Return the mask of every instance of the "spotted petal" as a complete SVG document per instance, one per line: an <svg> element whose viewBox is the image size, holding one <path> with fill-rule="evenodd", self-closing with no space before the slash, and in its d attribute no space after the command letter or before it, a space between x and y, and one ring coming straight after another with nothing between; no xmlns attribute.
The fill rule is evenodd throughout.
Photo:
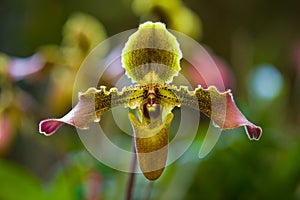
<svg viewBox="0 0 300 200"><path fill-rule="evenodd" d="M67 114L64 117L56 119L47 119L40 122L39 129L40 133L47 135L53 134L60 126L64 124L68 124L77 128L86 129L89 123L94 121L96 122L100 120L100 116L105 112L109 110L114 107L122 106L127 107L134 109L144 98L144 91L142 88L134 87L128 87L124 88L121 92L118 92L117 88L111 88L108 92L104 86L99 89L93 88L89 88L86 92L79 94L79 101L75 107Z"/></svg>
<svg viewBox="0 0 300 200"><path fill-rule="evenodd" d="M187 87L182 87L178 88L175 86L161 86L158 90L158 95L163 103L175 106L188 106L201 111L201 112L210 117L213 121L215 126L219 127L223 130L236 128L244 125L249 139L253 140L257 140L261 137L262 130L260 127L255 125L246 119L244 115L240 112L234 101L232 93L229 90L221 94L214 86L209 87L208 89L204 89L200 86L193 91L189 91Z"/></svg>

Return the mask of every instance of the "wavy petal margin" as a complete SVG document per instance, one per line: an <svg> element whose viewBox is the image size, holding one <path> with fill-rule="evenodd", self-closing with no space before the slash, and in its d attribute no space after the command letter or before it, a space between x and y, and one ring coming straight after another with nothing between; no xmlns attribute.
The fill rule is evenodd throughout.
<svg viewBox="0 0 300 200"><path fill-rule="evenodd" d="M215 126L223 130L232 129L239 127L244 126L250 140L258 140L261 136L263 130L246 119L246 117L239 110L234 101L232 93L228 91L221 93L214 86L204 89L200 86L193 91L189 91L187 87L178 87L170 85L165 85L163 86L158 86L158 97L162 104L173 106L188 106L193 108L199 110L213 120ZM120 92L115 88L111 88L108 92L105 87L100 87L100 89L90 88L86 92L79 95L79 102L68 114L61 118L57 119L48 119L40 122L39 131L46 135L52 135L63 123L71 125L77 128L86 129L91 121L99 121L102 113L116 106L122 106L134 108L145 98L145 87L129 87L125 88Z"/></svg>
<svg viewBox="0 0 300 200"><path fill-rule="evenodd" d="M209 88L205 89L200 86L193 91L189 91L187 87L182 86L178 88L177 86L170 86L166 85L159 88L159 95L163 103L168 104L172 104L175 106L187 106L199 110L213 120L215 126L223 130L232 129L242 126L245 126L245 129L250 140L257 140L261 137L262 131L260 127L255 125L246 119L246 118L240 111L236 105L234 101L233 96L230 90L220 93L215 86L210 86Z"/></svg>
<svg viewBox="0 0 300 200"><path fill-rule="evenodd" d="M77 128L83 129L87 129L90 122L98 122L100 119L100 117L104 112L109 110L113 107L120 106L124 106L132 108L135 108L143 98L144 94L143 89L134 87L128 87L124 88L121 92L118 92L117 88L111 88L108 92L105 87L101 85L100 89L93 88L89 88L86 92L79 94L79 101L75 107L67 114L64 117L60 118L47 119L40 122L39 127L39 132L43 134L48 136L53 134L60 126L64 124L68 124Z"/></svg>
<svg viewBox="0 0 300 200"><path fill-rule="evenodd" d="M80 128L85 129L91 121L99 121L100 118L96 116L95 107L95 95L96 89L92 88L91 88L86 92L84 93L79 95L79 101L77 105L67 114L64 117L56 119L47 119L40 122L39 127L39 132L47 136L52 135L60 126L64 124L68 124L77 128Z"/></svg>

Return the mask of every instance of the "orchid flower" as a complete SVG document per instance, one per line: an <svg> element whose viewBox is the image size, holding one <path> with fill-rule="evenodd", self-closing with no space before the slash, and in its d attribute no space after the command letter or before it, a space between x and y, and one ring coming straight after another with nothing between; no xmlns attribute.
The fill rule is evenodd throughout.
<svg viewBox="0 0 300 200"><path fill-rule="evenodd" d="M63 117L58 119L47 119L40 122L39 131L47 136L52 134L63 124L68 124L80 129L87 129L90 122L98 122L103 113L115 107L121 106L130 108L137 113L129 112L128 116L132 125L134 134L135 148L137 154L140 167L145 177L150 180L155 180L160 177L165 167L168 153L168 131L173 118L172 110L176 107L187 106L200 111L212 119L214 125L222 130L231 129L242 126L244 126L250 140L258 140L262 134L262 129L248 121L240 111L235 104L230 90L221 93L214 85L207 88L198 87L191 91L185 86L176 86L171 84L174 77L178 74L181 69L180 62L182 55L179 45L175 37L168 31L163 23L157 22L147 22L140 25L138 30L130 36L122 52L122 64L125 69L127 75L135 85L125 87L120 91L116 88L106 89L105 85L98 88L90 88L85 92L79 94L79 100L76 106L67 114Z"/></svg>

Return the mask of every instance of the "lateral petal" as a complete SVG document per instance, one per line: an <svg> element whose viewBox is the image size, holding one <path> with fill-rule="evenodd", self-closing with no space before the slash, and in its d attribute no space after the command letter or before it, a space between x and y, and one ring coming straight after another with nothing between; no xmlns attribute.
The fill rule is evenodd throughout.
<svg viewBox="0 0 300 200"><path fill-rule="evenodd" d="M109 110L113 107L122 106L126 107L135 108L144 97L144 89L137 87L129 87L123 88L122 92L118 92L117 88L111 88L108 92L105 87L101 86L100 89L93 88L89 88L86 92L79 94L79 100L76 106L68 113L64 117L60 118L47 119L40 122L39 127L39 132L46 135L50 135L54 133L60 126L64 124L68 124L77 128L83 129L87 129L90 122L96 122L100 120L100 116L105 112Z"/></svg>
<svg viewBox="0 0 300 200"><path fill-rule="evenodd" d="M171 86L166 85L160 87L158 91L161 100L163 104L171 104L175 106L188 106L193 108L199 110L213 120L215 126L216 126L223 130L236 128L241 126L245 126L245 129L250 140L251 139L257 140L261 137L262 130L260 127L255 125L246 119L246 118L240 111L236 105L234 101L233 96L230 90L220 93L215 86L210 86L209 88L205 89L200 86L193 91L189 91L187 87L182 87Z"/></svg>

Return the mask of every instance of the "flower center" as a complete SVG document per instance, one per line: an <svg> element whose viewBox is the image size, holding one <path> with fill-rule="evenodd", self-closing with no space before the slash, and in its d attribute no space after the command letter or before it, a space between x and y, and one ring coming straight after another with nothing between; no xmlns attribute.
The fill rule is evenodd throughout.
<svg viewBox="0 0 300 200"><path fill-rule="evenodd" d="M144 103L143 108L143 115L148 119L155 119L159 117L161 112L161 104L158 103L157 104L155 95L151 93L150 95L149 93L148 99L146 103Z"/></svg>

